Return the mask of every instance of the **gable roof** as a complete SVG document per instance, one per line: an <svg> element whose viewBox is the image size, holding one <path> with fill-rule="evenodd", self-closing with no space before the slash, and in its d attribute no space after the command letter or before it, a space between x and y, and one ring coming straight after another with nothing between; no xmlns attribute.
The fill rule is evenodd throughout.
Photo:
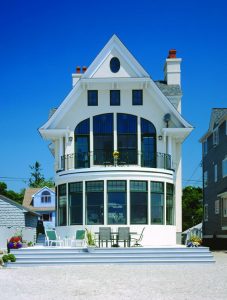
<svg viewBox="0 0 227 300"><path fill-rule="evenodd" d="M31 205L32 199L33 196L42 190L47 188L48 189L55 193L55 189L53 188L43 187L45 188L29 188L25 190L25 192L23 202L23 206L30 209L30 210L34 210L34 209L35 208ZM46 211L47 210L50 210L49 206L48 209L46 207ZM36 210L37 210L39 209L35 209Z"/></svg>
<svg viewBox="0 0 227 300"><path fill-rule="evenodd" d="M223 121L225 119L227 119L227 108L212 108L209 125L208 131L201 137L199 141L202 142L212 133L214 129L220 125Z"/></svg>
<svg viewBox="0 0 227 300"><path fill-rule="evenodd" d="M21 205L18 203L12 200L5 196L1 195L0 196L0 200L1 200L10 204L17 207L18 208L23 212L25 213L29 213L33 215L39 216L39 214L22 205Z"/></svg>
<svg viewBox="0 0 227 300"><path fill-rule="evenodd" d="M90 81L88 80L96 80L97 83L103 80L113 80L113 78L92 78L92 77L112 50L113 48L117 49L134 70L138 76L135 78L116 78L120 81L124 82L128 82L128 80L138 80L144 83L149 89L153 89L160 99L162 101L157 101L157 104L161 106L165 109L167 108L172 115L181 123L183 127L190 128L194 127L186 121L172 104L168 98L172 96L178 96L182 95L180 87L178 85L168 86L163 82L161 81L154 82L143 68L129 51L123 44L115 34L112 37L90 65L87 70L77 82L74 86L70 93L69 93L55 112L43 126L39 128L39 132L43 137L47 137L45 134L47 133L46 130L53 130L54 135L67 135L68 131L67 129L57 129L57 132L55 129L57 125L79 97L83 90L84 85ZM178 94L173 94L176 92Z"/></svg>

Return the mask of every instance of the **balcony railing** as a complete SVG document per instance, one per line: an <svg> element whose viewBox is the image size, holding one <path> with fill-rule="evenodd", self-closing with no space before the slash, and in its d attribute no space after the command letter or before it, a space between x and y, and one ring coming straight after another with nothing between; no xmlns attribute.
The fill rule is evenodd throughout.
<svg viewBox="0 0 227 300"><path fill-rule="evenodd" d="M84 152L68 154L61 157L61 165L58 171L64 170L84 168L90 168L90 161L92 161L93 165L116 166L142 165L140 167L157 168L172 170L171 156L168 154L158 152L153 154L151 153L140 153L134 150L119 151L119 156L114 158L113 156L113 152L106 152L99 150L101 151L89 152Z"/></svg>

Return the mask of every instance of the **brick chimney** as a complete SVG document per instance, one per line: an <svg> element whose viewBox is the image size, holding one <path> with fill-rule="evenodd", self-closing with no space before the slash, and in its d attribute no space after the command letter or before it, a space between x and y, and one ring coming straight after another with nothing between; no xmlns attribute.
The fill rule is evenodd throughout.
<svg viewBox="0 0 227 300"><path fill-rule="evenodd" d="M76 73L73 73L72 76L72 84L74 88L75 85L79 80L82 76L81 69L81 68L82 67L78 66L76 68Z"/></svg>
<svg viewBox="0 0 227 300"><path fill-rule="evenodd" d="M181 67L180 69L182 59L176 57L176 52L178 52L174 49L170 49L172 50L169 50L169 53L165 63L164 70L164 79L167 83L169 85L181 85Z"/></svg>

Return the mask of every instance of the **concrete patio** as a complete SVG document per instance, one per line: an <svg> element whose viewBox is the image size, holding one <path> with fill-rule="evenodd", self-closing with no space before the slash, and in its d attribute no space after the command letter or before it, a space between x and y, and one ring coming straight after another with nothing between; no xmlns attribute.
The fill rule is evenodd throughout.
<svg viewBox="0 0 227 300"><path fill-rule="evenodd" d="M50 267L36 267L26 268L4 269L0 269L0 278L1 300L12 299L16 296L17 300L24 300L29 299L33 300L52 299L56 300L64 298L65 300L78 299L152 299L156 300L163 299L180 299L178 300L191 299L198 300L205 299L207 300L212 299L225 300L227 293L227 252L214 252L216 264L169 265L107 265L81 265Z"/></svg>

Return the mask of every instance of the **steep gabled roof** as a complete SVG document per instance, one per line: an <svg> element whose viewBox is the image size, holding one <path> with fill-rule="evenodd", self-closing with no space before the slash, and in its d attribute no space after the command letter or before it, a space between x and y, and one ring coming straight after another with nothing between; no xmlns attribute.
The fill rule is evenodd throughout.
<svg viewBox="0 0 227 300"><path fill-rule="evenodd" d="M90 80L95 80L97 83L101 80L113 80L113 78L93 78L93 75L97 72L98 68L101 68L102 64L110 54L113 49L119 53L123 59L128 64L135 74L133 78L118 78L119 81L126 82L133 79L138 80L144 83L149 89L153 89L160 99L156 102L160 106L165 110L168 110L182 125L182 127L193 128L181 115L168 99L168 96L181 96L181 91L179 86L168 86L160 81L155 83L141 65L137 61L134 57L129 51L123 44L115 34L109 41L97 56L87 70L77 82L71 91L64 100L55 112L50 118L39 130L40 134L45 136L45 131L50 129L55 130L58 124L64 116L70 109L83 91L83 86ZM61 129L62 133L58 128L58 134L66 133L67 129ZM175 93L176 91L177 95Z"/></svg>
<svg viewBox="0 0 227 300"><path fill-rule="evenodd" d="M29 188L25 190L25 192L23 202L23 206L32 210L35 208L32 205L31 207L32 197L39 192L44 189L47 189L54 193L55 193L55 192L54 188L45 187L43 188ZM48 209L49 211L49 208Z"/></svg>
<svg viewBox="0 0 227 300"><path fill-rule="evenodd" d="M210 118L209 127L207 132L201 137L199 141L202 142L207 138L220 123L225 119L227 119L227 108L212 108L212 110Z"/></svg>

